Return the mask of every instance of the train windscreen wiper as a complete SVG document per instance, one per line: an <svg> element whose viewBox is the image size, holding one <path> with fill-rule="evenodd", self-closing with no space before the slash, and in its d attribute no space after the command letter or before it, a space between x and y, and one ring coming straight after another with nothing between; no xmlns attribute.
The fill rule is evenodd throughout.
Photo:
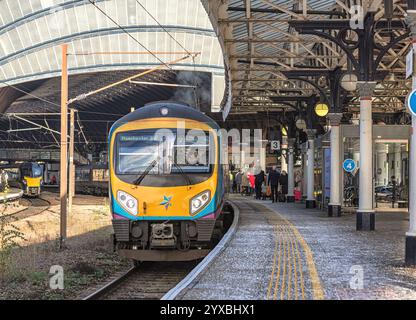
<svg viewBox="0 0 416 320"><path fill-rule="evenodd" d="M172 164L177 168L180 173L185 179L187 181L188 185L192 185L193 183L189 176L188 176L178 164L174 163Z"/></svg>
<svg viewBox="0 0 416 320"><path fill-rule="evenodd" d="M156 165L158 164L159 158L154 160L153 160L145 170L133 183L134 185L139 186L143 180Z"/></svg>

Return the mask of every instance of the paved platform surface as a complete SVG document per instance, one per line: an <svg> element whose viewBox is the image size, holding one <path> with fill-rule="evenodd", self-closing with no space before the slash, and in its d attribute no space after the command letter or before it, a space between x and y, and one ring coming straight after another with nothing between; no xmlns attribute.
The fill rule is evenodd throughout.
<svg viewBox="0 0 416 320"><path fill-rule="evenodd" d="M322 299L324 296L321 284L314 264L311 250L296 228L285 218L259 203L255 203L251 198L234 197L233 201L240 208L240 222L238 230L225 251L220 254L210 267L196 283L183 295L182 299L251 299L255 300L278 299Z"/></svg>
<svg viewBox="0 0 416 320"><path fill-rule="evenodd" d="M257 201L247 197L233 196L232 200L240 208L241 214L240 224L236 234L225 251L213 262L209 269L183 294L182 299L252 299L256 300L279 299L416 299L416 269L403 267L405 232L408 226L408 218L406 213L376 213L376 232L355 232L355 215L349 214L339 218L328 218L324 212L316 210L306 210L302 204L289 204L281 203L273 204L269 201Z"/></svg>
<svg viewBox="0 0 416 320"><path fill-rule="evenodd" d="M21 198L23 195L23 191L20 189L14 188L10 188L6 191L8 192L0 192L0 202L4 202L11 201Z"/></svg>

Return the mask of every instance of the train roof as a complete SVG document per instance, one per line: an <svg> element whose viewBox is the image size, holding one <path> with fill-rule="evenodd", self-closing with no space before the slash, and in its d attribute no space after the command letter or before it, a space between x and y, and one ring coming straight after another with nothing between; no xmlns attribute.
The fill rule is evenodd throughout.
<svg viewBox="0 0 416 320"><path fill-rule="evenodd" d="M220 128L216 122L212 119L203 113L189 106L177 102L169 101L159 101L157 102L150 103L139 109L126 115L114 123L111 132L112 132L117 128L126 123L133 121L144 119L167 117L168 118L177 118L188 119L197 121L205 123L216 130ZM168 108L168 113L162 116L161 109L165 107Z"/></svg>

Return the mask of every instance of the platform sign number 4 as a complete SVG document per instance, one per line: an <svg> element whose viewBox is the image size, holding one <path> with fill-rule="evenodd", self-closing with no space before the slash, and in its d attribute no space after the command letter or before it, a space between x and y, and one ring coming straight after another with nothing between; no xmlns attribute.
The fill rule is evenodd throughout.
<svg viewBox="0 0 416 320"><path fill-rule="evenodd" d="M407 102L408 108L412 115L416 117L416 89L409 94Z"/></svg>
<svg viewBox="0 0 416 320"><path fill-rule="evenodd" d="M280 150L280 141L271 141L271 149L272 151L276 151Z"/></svg>
<svg viewBox="0 0 416 320"><path fill-rule="evenodd" d="M354 171L356 168L357 167L356 162L352 159L348 159L344 161L343 166L343 167L345 171L350 173Z"/></svg>

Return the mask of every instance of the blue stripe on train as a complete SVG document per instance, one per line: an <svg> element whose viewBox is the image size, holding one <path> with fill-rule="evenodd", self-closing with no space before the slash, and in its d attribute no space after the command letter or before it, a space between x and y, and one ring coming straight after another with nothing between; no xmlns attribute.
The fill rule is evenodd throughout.
<svg viewBox="0 0 416 320"><path fill-rule="evenodd" d="M115 200L113 195L111 195L112 211L113 213L126 218L137 221L154 220L194 220L199 219L214 213L218 209L217 198L217 194L215 194L208 205L199 213L195 216L191 217L175 216L168 216L146 217L147 216L141 217L137 217L130 214Z"/></svg>

